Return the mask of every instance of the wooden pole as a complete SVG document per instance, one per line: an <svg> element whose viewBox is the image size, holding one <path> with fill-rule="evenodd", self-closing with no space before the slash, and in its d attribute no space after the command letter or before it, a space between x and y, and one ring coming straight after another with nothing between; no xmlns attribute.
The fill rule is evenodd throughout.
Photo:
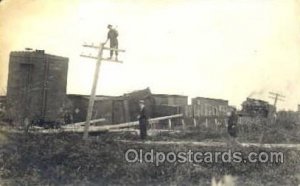
<svg viewBox="0 0 300 186"><path fill-rule="evenodd" d="M280 101L285 101L282 99L286 97L278 93L270 92L268 93L272 96L269 96L269 98L274 99L274 104L273 105L276 109L277 102Z"/></svg>
<svg viewBox="0 0 300 186"><path fill-rule="evenodd" d="M100 43L100 48L98 53L98 57L94 74L93 87L92 85L91 95L89 100L89 104L87 114L85 126L84 131L83 139L86 140L88 138L88 134L90 123L90 121L92 117L93 108L94 104L95 97L97 86L99 74L103 52L104 44L102 43Z"/></svg>

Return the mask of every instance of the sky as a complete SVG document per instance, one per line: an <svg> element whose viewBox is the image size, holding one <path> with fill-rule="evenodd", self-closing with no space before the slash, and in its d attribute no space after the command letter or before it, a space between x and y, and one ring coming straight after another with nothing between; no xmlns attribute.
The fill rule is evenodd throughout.
<svg viewBox="0 0 300 186"><path fill-rule="evenodd" d="M107 30L107 25L112 23L119 33L119 48L127 50L118 57L124 64L103 62L101 68L97 94L108 95L121 95L128 92L149 87L153 93L186 95L191 98L198 96L225 99L232 105L239 106L248 97L266 100L273 103L269 96L269 90L285 95L284 101L278 103L279 109L287 109L296 110L300 100L300 0L294 0L144 0L140 1L126 0L2 0L0 4L0 93L5 93L7 79L9 52L14 51L21 51L28 47L35 49L44 49L46 53L68 57L69 61L68 81L67 92L71 94L90 94L95 64L95 60L80 57L80 53L97 54L97 50L83 48L82 43L91 43L98 44L106 40ZM108 53L103 54L108 57Z"/></svg>

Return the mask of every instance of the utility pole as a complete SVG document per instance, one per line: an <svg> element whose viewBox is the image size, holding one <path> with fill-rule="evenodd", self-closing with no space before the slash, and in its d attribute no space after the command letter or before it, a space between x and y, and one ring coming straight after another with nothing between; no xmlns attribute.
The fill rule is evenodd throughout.
<svg viewBox="0 0 300 186"><path fill-rule="evenodd" d="M283 97L284 98L286 97L278 93L270 92L268 93L270 94L269 98L274 99L274 105L273 103L274 108L276 108L277 102L280 101L284 101Z"/></svg>
<svg viewBox="0 0 300 186"><path fill-rule="evenodd" d="M275 123L276 119L276 110L277 102L280 101L284 101L285 96L282 95L278 93L270 92L269 91L270 96L268 97L274 100L273 106L274 108L274 110L271 110L272 115L271 115L272 117L267 120L267 125L269 125ZM264 138L266 127L264 128L259 140L259 143L262 144Z"/></svg>
<svg viewBox="0 0 300 186"><path fill-rule="evenodd" d="M98 60L97 61L95 70L94 75L93 83L91 91L91 95L90 95L88 108L85 126L84 129L83 139L86 140L88 137L89 128L91 119L92 119L93 108L96 94L97 85L99 77L100 69L102 61L103 60L110 61L108 62L113 62L122 63L122 61L118 61L110 59L105 59L101 56L103 56L103 50L116 51L121 52L125 52L125 50L123 50L112 48L108 48L104 46L106 44L104 43L100 43L99 46L96 46L92 44L91 45L85 44L83 44L83 47L98 49L98 56L96 57L94 56L81 54L80 56L83 57L94 59Z"/></svg>

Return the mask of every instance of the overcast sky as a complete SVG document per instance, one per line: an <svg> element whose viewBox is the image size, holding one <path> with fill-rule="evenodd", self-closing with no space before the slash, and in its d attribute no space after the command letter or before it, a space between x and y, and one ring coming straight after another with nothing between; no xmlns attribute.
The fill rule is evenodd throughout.
<svg viewBox="0 0 300 186"><path fill-rule="evenodd" d="M9 51L24 50L25 46L35 49L44 49L47 53L69 57L68 88L68 93L89 94L91 87L95 61L79 57L81 52L98 53L93 50L86 50L81 45L85 42L92 42L96 44L105 41L107 33L106 24L112 24L118 28L119 34L119 48L125 49L127 53L123 53L118 57L125 63L117 64L106 62L102 65L98 90L98 94L113 95L118 95L138 89L149 87L153 93L183 94L191 97L200 96L225 99L229 100L230 104L239 106L248 96L271 101L268 97L268 91L274 91L286 95L285 102L279 102L279 108L296 109L300 99L300 2L296 0L172 0L147 0L143 1L122 0L3 0L0 4L0 89L6 88Z"/></svg>

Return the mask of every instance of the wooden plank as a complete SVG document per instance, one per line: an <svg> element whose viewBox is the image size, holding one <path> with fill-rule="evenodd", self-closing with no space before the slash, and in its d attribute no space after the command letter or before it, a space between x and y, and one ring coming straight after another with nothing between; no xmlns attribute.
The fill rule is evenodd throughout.
<svg viewBox="0 0 300 186"><path fill-rule="evenodd" d="M110 130L111 129L123 128L127 127L131 127L138 126L139 124L138 120L133 122L123 123L121 124L117 124L102 126L97 127L101 130L103 128ZM184 115L180 114L175 114L177 115L173 115L161 117L149 119L149 123L157 122L157 121L169 119L181 117ZM94 126L94 130L97 130L96 126L95 128Z"/></svg>
<svg viewBox="0 0 300 186"><path fill-rule="evenodd" d="M71 124L63 125L62 128L71 128L80 127L85 124L85 120L84 122L73 123ZM94 123L102 122L106 120L105 118L98 118L100 119L91 120L90 122L91 124Z"/></svg>
<svg viewBox="0 0 300 186"><path fill-rule="evenodd" d="M97 59L99 58L94 56L82 54L79 56L84 57L93 59Z"/></svg>
<svg viewBox="0 0 300 186"><path fill-rule="evenodd" d="M102 60L112 62L119 63L123 63L123 61L111 60L113 59L106 58L102 58Z"/></svg>
<svg viewBox="0 0 300 186"><path fill-rule="evenodd" d="M113 48L105 47L103 49L112 51L125 52L125 50Z"/></svg>
<svg viewBox="0 0 300 186"><path fill-rule="evenodd" d="M125 50L121 49L111 48L107 47L103 47L104 50L108 50L122 52L127 52ZM93 44L89 45L90 44L84 44L81 46L91 48L99 49L102 48Z"/></svg>
<svg viewBox="0 0 300 186"><path fill-rule="evenodd" d="M100 47L93 44L88 45L90 44L84 44L81 46L91 48L99 49Z"/></svg>
<svg viewBox="0 0 300 186"><path fill-rule="evenodd" d="M139 122L138 121L134 121L126 123L109 125L99 126L89 126L89 131L91 132L95 132L108 131L112 129L116 129L130 127L138 126L139 124ZM63 127L60 129L48 129L38 130L41 131L43 133L47 133L48 130L50 132L48 133L57 132L63 132L61 131L70 132L83 132L85 128L81 127ZM149 119L149 123L157 122L161 120L176 118L184 116L181 114L175 114L177 115L173 115L160 117ZM80 122L81 125L81 123L85 124L85 122ZM97 120L103 120L101 119L103 118L99 119ZM95 119L94 122L96 122Z"/></svg>
<svg viewBox="0 0 300 186"><path fill-rule="evenodd" d="M149 122L156 122L162 120L170 119L175 118L183 117L183 114L176 114L174 115L166 116L154 118L149 119Z"/></svg>

